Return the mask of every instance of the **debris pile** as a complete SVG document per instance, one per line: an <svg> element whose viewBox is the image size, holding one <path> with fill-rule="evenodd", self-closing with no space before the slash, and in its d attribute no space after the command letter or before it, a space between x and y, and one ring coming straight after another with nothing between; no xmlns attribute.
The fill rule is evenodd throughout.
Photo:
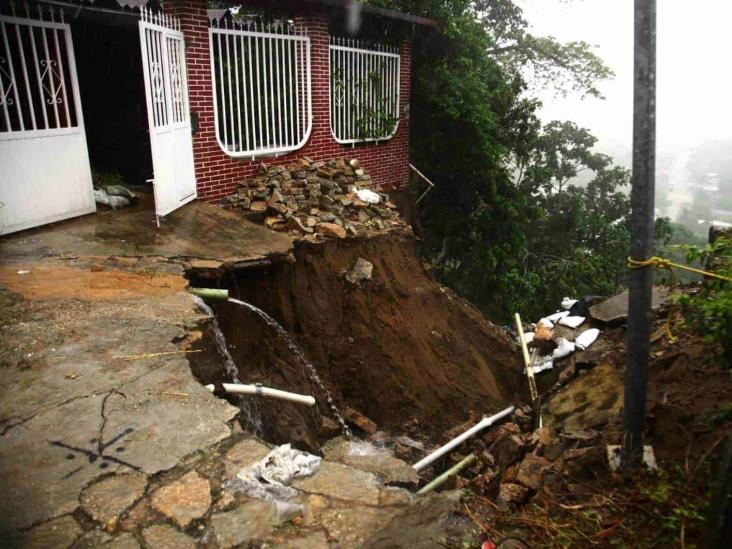
<svg viewBox="0 0 732 549"><path fill-rule="evenodd" d="M269 166L261 163L258 176L240 184L236 192L222 199L224 207L246 213L256 221L263 221L266 226L277 231L288 231L305 236L312 235L333 238L345 238L349 236L362 236L370 230L382 230L396 226L406 226L400 217L395 204L391 203L387 194L376 191L370 176L361 166L357 159L341 159L316 162L304 157L287 166Z"/></svg>
<svg viewBox="0 0 732 549"><path fill-rule="evenodd" d="M596 328L581 329L587 319L590 304L598 299L594 296L582 298L578 300L565 297L561 303L562 310L556 312L540 319L537 323L525 326L524 341L532 349L531 356L531 367L534 374L553 368L556 360L562 359L577 351L584 351L594 343L600 334L600 330Z"/></svg>

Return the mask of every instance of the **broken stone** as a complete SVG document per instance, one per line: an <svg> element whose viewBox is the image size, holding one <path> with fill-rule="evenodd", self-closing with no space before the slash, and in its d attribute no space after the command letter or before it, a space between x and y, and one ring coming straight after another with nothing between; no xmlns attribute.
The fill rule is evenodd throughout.
<svg viewBox="0 0 732 549"><path fill-rule="evenodd" d="M316 225L316 230L322 234L327 237L341 239L346 238L347 234L345 229L334 223L322 222Z"/></svg>
<svg viewBox="0 0 732 549"><path fill-rule="evenodd" d="M504 506L510 504L518 505L525 501L528 494L528 488L519 484L511 483L503 483L499 486L498 503Z"/></svg>
<svg viewBox="0 0 732 549"><path fill-rule="evenodd" d="M287 226L290 230L294 230L298 231L302 233L312 233L313 229L310 227L304 225L300 219L292 215L287 218Z"/></svg>
<svg viewBox="0 0 732 549"><path fill-rule="evenodd" d="M270 502L264 502L256 500L252 500L231 511L212 514L210 521L219 547L223 549L227 549L242 544L247 541L261 539L268 535L274 529L273 522L272 506Z"/></svg>
<svg viewBox="0 0 732 549"><path fill-rule="evenodd" d="M346 406L344 410L344 416L346 420L368 434L374 434L377 430L377 424L356 410L348 406Z"/></svg>
<svg viewBox="0 0 732 549"><path fill-rule="evenodd" d="M29 549L68 548L84 533L82 529L73 517L66 515L41 524L33 528L23 542L22 548Z"/></svg>
<svg viewBox="0 0 732 549"><path fill-rule="evenodd" d="M405 462L393 456L388 449L374 447L370 443L351 441L340 437L330 441L323 446L322 450L326 459L350 465L358 469L372 473L378 476L385 485L393 484L403 486L416 487L419 480L415 469Z"/></svg>
<svg viewBox="0 0 732 549"><path fill-rule="evenodd" d="M414 502L415 498L414 494L408 490L397 487L386 487L380 491L380 499L379 506L404 506L412 504Z"/></svg>
<svg viewBox="0 0 732 549"><path fill-rule="evenodd" d="M279 190L276 189L272 191L270 198L271 202L283 202L284 198Z"/></svg>
<svg viewBox="0 0 732 549"><path fill-rule="evenodd" d="M606 461L605 452L602 447L589 447L567 450L562 455L565 469L568 475L575 480L588 479L596 479L599 473L607 470L608 465Z"/></svg>
<svg viewBox="0 0 732 549"><path fill-rule="evenodd" d="M607 323L618 322L627 318L628 314L628 305L629 293L626 289L626 291L590 307L589 311L592 318ZM654 286L652 290L652 301L651 308L655 310L659 308L667 303L669 293L667 288Z"/></svg>
<svg viewBox="0 0 732 549"><path fill-rule="evenodd" d="M124 531L131 531L136 530L138 526L151 522L154 518L156 516L146 499L142 499L131 508L123 519L119 523L119 528Z"/></svg>
<svg viewBox="0 0 732 549"><path fill-rule="evenodd" d="M359 502L368 505L378 505L379 497L379 483L376 475L345 465L327 461L323 461L319 470L315 475L294 481L292 485L297 489L310 494L317 494L336 499Z"/></svg>
<svg viewBox="0 0 732 549"><path fill-rule="evenodd" d="M270 216L265 218L265 225L269 228L276 230L278 227L282 227L287 226L285 222L282 218Z"/></svg>
<svg viewBox="0 0 732 549"><path fill-rule="evenodd" d="M100 523L107 531L112 531L115 527L120 516L138 500L143 496L147 481L144 475L130 473L110 476L87 487L82 493L80 498L81 508L94 520Z"/></svg>
<svg viewBox="0 0 732 549"><path fill-rule="evenodd" d="M319 523L321 519L321 512L329 507L329 503L327 499L318 495L310 495L305 498L303 516L304 525L309 526L314 525Z"/></svg>
<svg viewBox="0 0 732 549"><path fill-rule="evenodd" d="M236 444L225 454L224 459L225 474L226 478L234 478L242 469L255 463L261 460L270 452L270 448L264 444L252 439L245 439Z"/></svg>
<svg viewBox="0 0 732 549"><path fill-rule="evenodd" d="M256 200L251 203L250 210L253 212L265 212L267 208L267 202L266 202L262 200Z"/></svg>
<svg viewBox="0 0 732 549"><path fill-rule="evenodd" d="M194 471L187 474L177 481L159 489L152 495L152 505L154 509L172 520L178 525L183 528L187 527L193 520L203 517L211 504L211 496L209 482Z"/></svg>
<svg viewBox="0 0 732 549"><path fill-rule="evenodd" d="M172 527L166 524L152 525L142 531L142 535L149 549L193 549L197 546L196 541L187 535L178 531Z"/></svg>
<svg viewBox="0 0 732 549"><path fill-rule="evenodd" d="M518 426L512 423L508 423L500 426L495 440L489 449L491 453L496 459L497 467L501 470L505 469L510 465L520 460L523 454L525 444L519 434L520 430Z"/></svg>
<svg viewBox="0 0 732 549"><path fill-rule="evenodd" d="M351 270L345 276L346 280L352 284L357 284L363 281L370 280L373 272L373 264L369 261L363 258L359 257Z"/></svg>
<svg viewBox="0 0 732 549"><path fill-rule="evenodd" d="M542 478L545 471L551 464L547 459L533 454L528 454L521 463L517 473L516 480L523 485L535 490L541 485Z"/></svg>

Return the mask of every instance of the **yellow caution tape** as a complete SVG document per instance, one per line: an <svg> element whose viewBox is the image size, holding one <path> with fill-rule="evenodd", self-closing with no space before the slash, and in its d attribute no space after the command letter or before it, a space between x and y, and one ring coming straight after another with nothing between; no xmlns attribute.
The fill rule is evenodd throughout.
<svg viewBox="0 0 732 549"><path fill-rule="evenodd" d="M679 269L724 281L732 282L732 278L699 269L685 265L676 263L664 258L654 256L646 260L636 260L628 256L628 267L632 269L653 266L666 269L670 271L673 267Z"/></svg>
<svg viewBox="0 0 732 549"><path fill-rule="evenodd" d="M629 256L627 259L628 263L628 268L634 269L654 266L668 270L675 281L674 273L672 269L675 268L691 272L723 281L732 282L732 278L699 269L685 265L676 263L662 257L654 256L646 260L636 260ZM665 325L666 334L668 338L672 343L678 339L671 333L672 317L673 310L669 307L669 313Z"/></svg>

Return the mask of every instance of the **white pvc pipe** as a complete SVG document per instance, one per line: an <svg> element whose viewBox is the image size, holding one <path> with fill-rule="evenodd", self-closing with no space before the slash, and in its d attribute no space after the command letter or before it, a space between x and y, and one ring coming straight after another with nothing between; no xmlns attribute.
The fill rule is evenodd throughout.
<svg viewBox="0 0 732 549"><path fill-rule="evenodd" d="M303 404L309 406L313 406L316 402L313 396L298 394L252 384L239 384L223 383L224 390L228 393L235 394L257 395ZM205 386L212 393L215 389L213 383Z"/></svg>
<svg viewBox="0 0 732 549"><path fill-rule="evenodd" d="M509 407L492 416L484 418L478 423L463 433L447 443L412 466L417 472L441 457L480 431L490 426L497 421L511 414L515 411L515 406L509 406Z"/></svg>

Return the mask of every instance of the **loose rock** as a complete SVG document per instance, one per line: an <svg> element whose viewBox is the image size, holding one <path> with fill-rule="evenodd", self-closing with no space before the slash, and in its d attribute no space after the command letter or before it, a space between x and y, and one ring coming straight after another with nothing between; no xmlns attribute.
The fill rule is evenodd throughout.
<svg viewBox="0 0 732 549"><path fill-rule="evenodd" d="M152 505L157 511L173 520L179 526L185 528L194 520L203 517L211 504L211 496L209 482L195 472L190 472L179 480L156 491L152 497Z"/></svg>

